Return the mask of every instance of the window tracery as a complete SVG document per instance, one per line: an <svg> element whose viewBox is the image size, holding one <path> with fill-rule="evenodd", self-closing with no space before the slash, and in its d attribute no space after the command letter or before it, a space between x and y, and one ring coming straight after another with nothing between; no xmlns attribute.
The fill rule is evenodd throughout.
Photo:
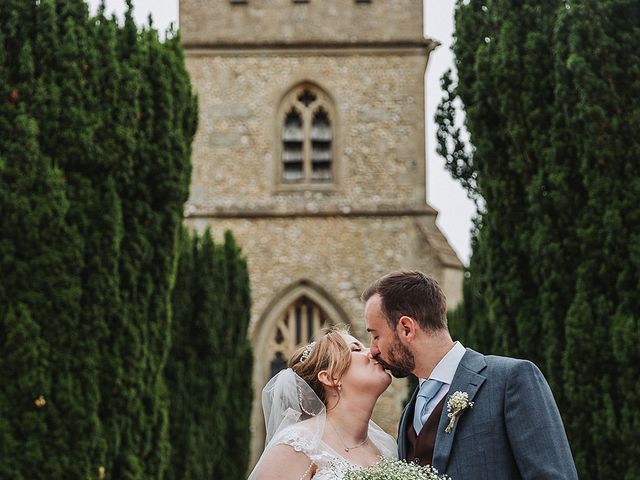
<svg viewBox="0 0 640 480"><path fill-rule="evenodd" d="M281 185L329 185L335 182L335 142L334 133L335 123L333 109L328 97L319 89L309 84L304 84L292 90L283 101L281 123L281 134L279 140L281 147L280 156L279 181Z"/></svg>
<svg viewBox="0 0 640 480"><path fill-rule="evenodd" d="M327 326L327 318L322 309L307 297L301 297L287 308L277 322L273 336L270 343L270 349L272 353L270 367L271 378L281 370L287 368L287 361L296 349L311 342L317 333L323 328Z"/></svg>

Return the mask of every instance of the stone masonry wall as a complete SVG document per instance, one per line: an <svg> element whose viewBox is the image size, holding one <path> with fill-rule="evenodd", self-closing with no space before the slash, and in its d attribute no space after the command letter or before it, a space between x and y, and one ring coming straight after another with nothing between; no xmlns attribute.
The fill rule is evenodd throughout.
<svg viewBox="0 0 640 480"><path fill-rule="evenodd" d="M187 45L263 44L268 43L313 43L402 42L423 40L422 21L422 0L373 0L369 3L360 3L353 0L311 0L304 2L289 0L248 0L243 4L233 3L229 0L180 0L180 23L183 42Z"/></svg>
<svg viewBox="0 0 640 480"><path fill-rule="evenodd" d="M188 213L219 213L231 210L279 212L358 209L411 208L425 203L424 150L423 74L426 62L424 52L414 51L402 56L370 53L332 56L317 52L298 56L261 54L237 56L216 55L210 52L189 51L187 55L187 65L199 97L199 129L194 144L191 196L187 204ZM317 83L333 98L338 118L334 120L337 148L336 166L341 170L338 186L330 191L297 193L278 191L276 156L278 146L276 113L282 97L300 81L317 79Z"/></svg>

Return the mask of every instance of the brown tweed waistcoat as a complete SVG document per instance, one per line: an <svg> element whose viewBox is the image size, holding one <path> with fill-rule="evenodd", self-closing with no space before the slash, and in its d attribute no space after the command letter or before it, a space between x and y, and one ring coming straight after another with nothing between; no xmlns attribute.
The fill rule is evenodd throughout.
<svg viewBox="0 0 640 480"><path fill-rule="evenodd" d="M417 435L413 426L413 421L408 421L406 434L407 438L407 462L415 461L421 465L431 465L432 463L434 449L438 426L444 406L446 395L438 404L428 418L419 435Z"/></svg>

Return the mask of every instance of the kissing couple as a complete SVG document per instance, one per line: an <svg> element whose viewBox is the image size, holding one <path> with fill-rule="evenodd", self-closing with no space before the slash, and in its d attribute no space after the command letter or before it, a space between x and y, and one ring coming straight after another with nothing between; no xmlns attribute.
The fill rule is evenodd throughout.
<svg viewBox="0 0 640 480"><path fill-rule="evenodd" d="M262 398L267 433L265 450L248 480L342 480L347 470L372 465L382 457L398 458L423 465L431 465L454 480L578 479L562 420L548 384L539 369L530 361L482 354L453 341L448 331L445 296L435 280L419 271L401 271L388 274L371 284L362 295L366 328L370 335L369 348L345 331L331 330L295 352L289 360L289 368L278 373L264 388ZM402 414L396 440L370 420L377 399L391 383L391 375L398 378L413 374L419 378L419 384Z"/></svg>

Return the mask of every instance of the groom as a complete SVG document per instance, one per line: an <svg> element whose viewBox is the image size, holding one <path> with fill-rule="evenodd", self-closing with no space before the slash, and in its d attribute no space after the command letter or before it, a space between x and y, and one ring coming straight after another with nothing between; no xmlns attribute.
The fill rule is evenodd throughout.
<svg viewBox="0 0 640 480"><path fill-rule="evenodd" d="M378 279L363 294L366 327L371 336L371 356L396 377L404 377L411 373L420 378L420 384L402 414L398 435L399 457L408 461L432 465L455 480L578 479L575 466L559 412L547 382L537 367L529 361L480 354L452 340L447 327L445 296L435 280L419 272L395 272ZM455 415L448 417L448 406Z"/></svg>

